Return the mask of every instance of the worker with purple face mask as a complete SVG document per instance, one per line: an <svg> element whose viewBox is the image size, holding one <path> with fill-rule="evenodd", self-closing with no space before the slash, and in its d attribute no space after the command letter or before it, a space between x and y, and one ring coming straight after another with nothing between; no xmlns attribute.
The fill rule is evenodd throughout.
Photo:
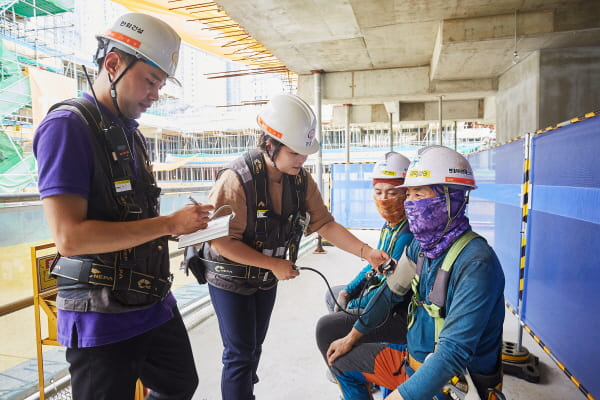
<svg viewBox="0 0 600 400"><path fill-rule="evenodd" d="M407 190L407 199L404 204L406 214L414 239L407 247L396 267L368 304L363 315L346 336L333 342L327 352L327 358L346 400L371 399L368 382L388 388L391 392L385 400L401 400L446 399L449 391L455 394L459 391L456 380L465 381L470 398L492 400L499 399L502 384L501 361L502 330L504 318L504 276L496 254L483 238L472 231L466 213L469 191L476 188L471 166L463 156L451 149L439 145L422 148L409 168L404 186ZM355 345L361 338L383 322L389 310L408 296L411 288L413 292L409 309L407 343L368 343Z"/></svg>
<svg viewBox="0 0 600 400"><path fill-rule="evenodd" d="M405 201L405 208L411 232L421 245L422 250L426 257L435 258L441 255L459 237L465 232L471 229L468 218L465 214L466 203L468 199L465 190L447 187L447 197L443 185L435 184L429 186L435 197L422 198L425 192L424 188L412 190L418 193L417 201ZM453 217L449 218L447 210L448 198L450 206L450 213Z"/></svg>

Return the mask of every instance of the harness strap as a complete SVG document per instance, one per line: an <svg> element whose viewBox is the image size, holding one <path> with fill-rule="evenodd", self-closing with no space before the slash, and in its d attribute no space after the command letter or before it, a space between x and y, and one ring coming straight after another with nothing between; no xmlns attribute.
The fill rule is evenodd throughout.
<svg viewBox="0 0 600 400"><path fill-rule="evenodd" d="M48 113L58 110L66 109L76 114L87 127L91 137L95 155L101 156L98 151L104 152L104 156L108 161L107 165L109 178L113 186L113 198L119 209L119 221L125 221L131 215L137 220L142 213L142 209L134 197L135 177L134 171L128 162L120 160L114 160L109 153L111 146L106 136L111 133L106 131L100 112L94 103L85 97L79 97L65 100L55 104L49 109ZM123 265L131 264L130 260L135 259L135 248L121 250L115 253L122 261ZM142 150L141 156L146 163L150 162L138 129L134 134L134 145L137 150ZM101 149L93 143L97 141L102 142ZM157 196L160 194L160 189L157 188L157 193L150 193Z"/></svg>
<svg viewBox="0 0 600 400"><path fill-rule="evenodd" d="M53 275L73 281L85 283L93 285L110 287L114 290L126 290L149 295L162 299L169 293L172 283L172 274L169 279L164 279L134 271L135 270L94 263L88 260L82 260L65 257L60 257L51 272Z"/></svg>
<svg viewBox="0 0 600 400"><path fill-rule="evenodd" d="M244 154L245 161L248 166L253 177L252 181L256 198L256 216L255 231L254 246L257 251L262 252L267 236L268 224L268 215L272 208L271 200L268 191L267 183L268 179L267 170L261 153L251 151Z"/></svg>
<svg viewBox="0 0 600 400"><path fill-rule="evenodd" d="M104 144L103 149L105 153L105 157L110 160L108 164L110 178L114 185L124 189L128 187L131 190L125 190L125 194L119 194L118 190L115 191L115 197L119 206L123 209L121 219L123 220L130 212L137 213L140 208L136 203L132 195L134 182L128 180L125 178L134 179L134 174L130 165L126 162L115 161L108 153L109 144L107 139L103 135L102 119L97 109L92 101L82 97L65 100L55 104L49 109L48 113L58 110L65 109L70 111L77 115L87 126L92 136L96 135ZM136 143L141 140L134 134L134 140ZM137 146L137 148L144 148L144 146ZM146 159L148 155L144 152Z"/></svg>
<svg viewBox="0 0 600 400"><path fill-rule="evenodd" d="M199 257L198 257L204 264L206 268L215 274L225 276L242 279L260 281L269 281L275 279L275 275L270 270L248 265L231 262L218 262Z"/></svg>
<svg viewBox="0 0 600 400"><path fill-rule="evenodd" d="M470 230L459 237L452 245L446 254L441 266L436 273L433 287L427 297L429 304L422 300L418 291L425 257L422 252L419 253L417 261L416 273L411 283L413 291L413 295L409 309L409 329L414 323L414 314L416 311L416 307L423 307L434 320L435 336L435 343L439 342L439 336L444 325L445 319L445 307L450 273L454 263L459 255L469 242L475 238L481 236Z"/></svg>
<svg viewBox="0 0 600 400"><path fill-rule="evenodd" d="M285 252L290 250L290 259L296 260L300 240L304 229L303 224L307 221L304 210L304 203L306 196L306 178L303 171L294 176L284 174L283 179L289 182L291 193L283 192L282 207L282 212L285 212L286 203L286 195L288 197L290 204L295 204L294 208L301 213L294 215L278 215L273 210L273 203L268 190L268 173L262 152L258 151L250 151L244 154L244 160L252 175L252 184L256 205L256 214L253 246L258 252L263 252L265 243L269 237L269 221L275 221L282 227L292 222L292 232L278 232L289 236L283 241L285 247L282 255L278 249L275 256L284 256ZM293 196L290 200L289 195ZM286 185L283 185L285 191Z"/></svg>

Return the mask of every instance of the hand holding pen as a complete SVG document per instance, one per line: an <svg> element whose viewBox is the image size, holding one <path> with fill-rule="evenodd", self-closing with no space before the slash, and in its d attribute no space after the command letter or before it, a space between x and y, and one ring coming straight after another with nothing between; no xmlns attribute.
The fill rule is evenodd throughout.
<svg viewBox="0 0 600 400"><path fill-rule="evenodd" d="M198 202L191 196L187 198L193 203L187 205L180 209L169 215L169 230L171 231L171 235L180 235L194 232L200 229L205 229L210 219L211 211L215 208L209 204L202 204Z"/></svg>

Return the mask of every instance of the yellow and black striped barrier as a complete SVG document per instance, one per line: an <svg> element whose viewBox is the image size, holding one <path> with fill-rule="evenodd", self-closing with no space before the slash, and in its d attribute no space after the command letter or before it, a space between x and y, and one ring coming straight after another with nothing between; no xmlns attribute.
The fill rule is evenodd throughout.
<svg viewBox="0 0 600 400"><path fill-rule="evenodd" d="M565 126L569 125L573 123L582 121L590 118L595 117L600 115L600 110L591 112L585 114L557 124L553 126L549 126L543 129L540 129L535 132L536 135L548 132Z"/></svg>
<svg viewBox="0 0 600 400"><path fill-rule="evenodd" d="M588 400L596 400L595 398L574 376L556 357L537 335L534 333L530 327L521 321L520 321L524 329L552 360L559 368L580 391L585 395ZM518 314L516 310L512 307L505 301L506 308L515 316L520 319ZM503 361L509 358L502 354Z"/></svg>
<svg viewBox="0 0 600 400"><path fill-rule="evenodd" d="M520 257L519 280L519 295L518 299L519 305L519 309L523 298L524 282L524 276L526 261L527 228L529 201L530 175L530 159L531 135L527 134L525 138L525 143L523 169L522 197L521 204L521 209L522 213L521 218L521 238Z"/></svg>

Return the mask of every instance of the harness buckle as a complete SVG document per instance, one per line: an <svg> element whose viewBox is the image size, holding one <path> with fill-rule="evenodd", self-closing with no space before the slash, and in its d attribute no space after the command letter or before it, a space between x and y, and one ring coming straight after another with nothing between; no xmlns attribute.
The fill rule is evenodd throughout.
<svg viewBox="0 0 600 400"><path fill-rule="evenodd" d="M169 274L169 276L165 279L154 279L153 284L152 292L154 296L158 297L162 300L167 296L169 292L173 282L173 274ZM157 285L157 281L163 284L161 285Z"/></svg>

